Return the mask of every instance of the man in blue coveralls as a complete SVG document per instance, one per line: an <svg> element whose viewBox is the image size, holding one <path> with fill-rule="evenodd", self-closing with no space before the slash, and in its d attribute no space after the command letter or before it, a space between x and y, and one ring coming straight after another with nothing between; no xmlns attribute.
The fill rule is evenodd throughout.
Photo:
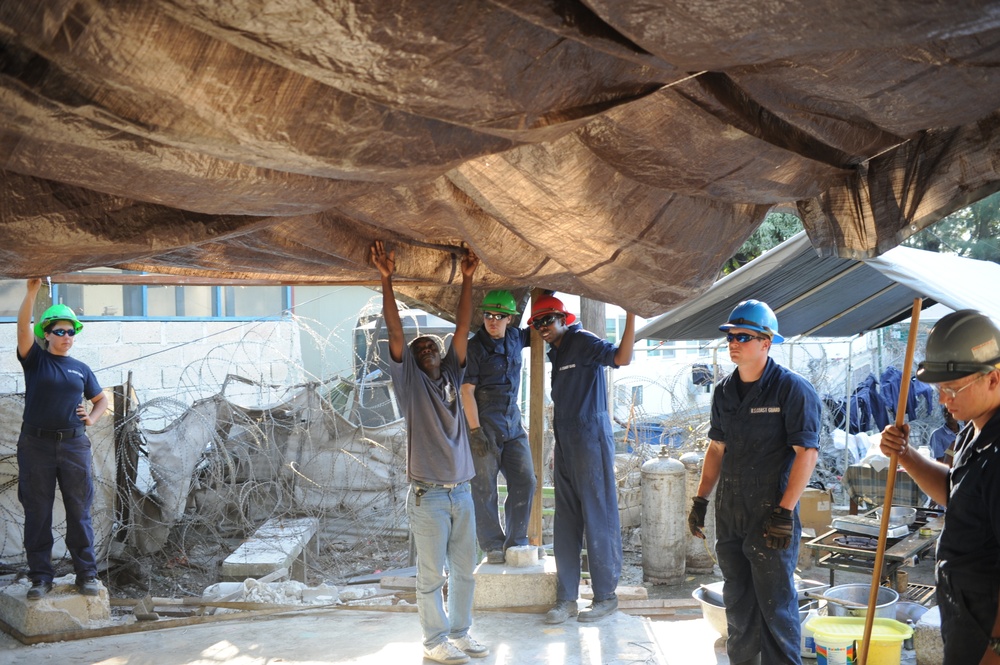
<svg viewBox="0 0 1000 665"><path fill-rule="evenodd" d="M581 555L585 533L589 566L594 598L589 610L579 613L578 622L596 621L615 612L618 606L616 591L622 564L622 547L615 472L615 450L608 410L605 368L628 365L631 361L634 343L634 314L628 314L619 347L581 328L559 299L545 295L534 301L529 322L550 346L548 356L552 363L551 394L554 406L553 425L555 438L554 467L555 516L553 545L557 568L557 602L544 618L546 624L559 624L578 614L577 602L581 572Z"/></svg>
<svg viewBox="0 0 1000 665"><path fill-rule="evenodd" d="M709 440L701 478L688 521L692 534L702 538L709 495L718 482L716 513L718 562L724 577L723 595L728 625L727 653L733 665L755 664L776 665L801 664L799 611L793 575L798 556L801 528L797 505L814 469L818 455L821 403L815 390L805 378L775 363L768 355L772 343L782 342L776 317L768 305L755 299L740 302L720 330L726 332L731 359L737 370L719 382L713 394Z"/></svg>
<svg viewBox="0 0 1000 665"><path fill-rule="evenodd" d="M469 480L475 475L466 424L459 393L464 371L472 309L472 278L480 259L470 250L461 261L462 288L455 320L455 334L443 358L436 340L425 336L414 339L408 347L404 343L404 334L391 280L396 266L394 251L386 253L383 242L376 240L371 249L371 262L380 271L383 300L383 314L389 342L389 371L407 426L407 475L410 481L406 508L417 556L416 601L423 637L424 658L448 665L459 665L488 655L490 650L469 635L472 619L475 555L475 520ZM445 611L443 592L446 579L448 583L447 607Z"/></svg>
<svg viewBox="0 0 1000 665"><path fill-rule="evenodd" d="M521 422L521 412L517 402L520 384L523 348L529 343L530 328L521 329L510 325L517 310L513 295L507 290L494 290L486 294L482 303L483 325L468 343L468 360L462 392L463 405L470 428L470 437L476 474L472 482L479 546L487 555L487 563L504 564L506 550L511 547L528 545L527 531L536 481L529 442ZM497 479L501 470L507 484L507 497L504 503L506 533L499 520Z"/></svg>

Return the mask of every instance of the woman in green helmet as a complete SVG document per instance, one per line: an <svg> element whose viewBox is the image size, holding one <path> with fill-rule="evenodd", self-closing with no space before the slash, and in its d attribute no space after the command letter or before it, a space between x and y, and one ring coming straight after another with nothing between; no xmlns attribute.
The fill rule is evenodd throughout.
<svg viewBox="0 0 1000 665"><path fill-rule="evenodd" d="M81 594L95 596L100 594L90 512L94 494L91 470L91 444L85 428L95 423L107 408L108 402L94 374L87 365L69 356L76 336L83 327L70 307L58 304L47 309L35 326L31 325L32 308L41 285L41 279L27 279L27 292L18 312L17 327L17 356L25 374L25 404L22 426L17 447L18 473L18 495L25 513L24 542L32 586L26 594L29 600L41 599L51 590L54 573L51 557L53 544L52 515L56 485L60 487L66 514L66 545L76 573L76 586ZM93 403L89 414L82 401L83 397Z"/></svg>

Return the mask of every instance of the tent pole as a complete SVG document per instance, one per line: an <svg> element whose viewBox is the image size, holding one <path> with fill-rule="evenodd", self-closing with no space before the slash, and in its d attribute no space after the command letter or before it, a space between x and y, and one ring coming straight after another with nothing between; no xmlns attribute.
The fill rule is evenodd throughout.
<svg viewBox="0 0 1000 665"><path fill-rule="evenodd" d="M542 519L544 474L543 463L544 435L545 422L544 413L544 342L537 330L532 329L530 339L530 372L529 441L536 480L536 487L529 520L528 536L530 543L537 546L542 545L543 529ZM532 292L532 302L544 295L544 290L535 287Z"/></svg>

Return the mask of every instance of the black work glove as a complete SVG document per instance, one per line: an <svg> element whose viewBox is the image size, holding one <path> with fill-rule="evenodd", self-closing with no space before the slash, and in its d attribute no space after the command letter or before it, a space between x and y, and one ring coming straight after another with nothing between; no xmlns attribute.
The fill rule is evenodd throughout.
<svg viewBox="0 0 1000 665"><path fill-rule="evenodd" d="M709 501L699 496L695 496L692 501L692 507L688 517L688 524L690 533L694 536L705 539L705 536L702 530L705 524L707 509Z"/></svg>
<svg viewBox="0 0 1000 665"><path fill-rule="evenodd" d="M469 434L470 446L472 451L476 456L485 457L488 453L490 446L489 440L481 427L477 427L470 430Z"/></svg>
<svg viewBox="0 0 1000 665"><path fill-rule="evenodd" d="M794 525L792 511L778 506L773 511L769 518L765 521L764 528L764 536L766 545L772 549L786 549L790 546L792 538Z"/></svg>

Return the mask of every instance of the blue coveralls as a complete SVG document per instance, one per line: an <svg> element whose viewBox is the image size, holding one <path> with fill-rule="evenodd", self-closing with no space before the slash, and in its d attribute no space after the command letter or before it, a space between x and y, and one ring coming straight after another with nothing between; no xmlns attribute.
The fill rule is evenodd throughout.
<svg viewBox="0 0 1000 665"><path fill-rule="evenodd" d="M751 386L743 401L739 398L735 372L721 381L713 395L709 438L725 445L716 501L717 555L724 578L723 594L728 624L727 652L731 661L742 662L761 654L761 662L769 665L800 664L800 628L797 597L793 576L801 534L798 507L793 511L794 525L791 546L783 550L767 548L763 534L765 522L779 502L786 487L795 453L792 447L818 448L821 407L819 398L813 387L802 377L768 359L762 377Z"/></svg>
<svg viewBox="0 0 1000 665"><path fill-rule="evenodd" d="M936 558L937 600L941 615L941 631L944 642L944 665L960 665L979 662L987 647L987 642L993 632L1000 591L1000 411L991 418L977 437L971 423L961 431L956 448L957 452L949 478L949 496L944 526L938 542Z"/></svg>
<svg viewBox="0 0 1000 665"><path fill-rule="evenodd" d="M554 551L557 567L557 601L577 600L581 571L581 553L585 533L590 573L595 602L613 598L620 577L622 561L622 545L614 461L614 443L608 411L605 366L614 367L615 346L574 324L565 331L559 346L550 346L548 356L552 363L551 395L554 405L554 488L555 494Z"/></svg>
<svg viewBox="0 0 1000 665"><path fill-rule="evenodd" d="M529 442L521 422L521 412L517 403L522 363L522 350L529 341L530 329L507 328L504 339L492 339L483 326L469 342L465 382L475 385L475 395L481 427L496 445L486 456L473 455L476 474L472 482L477 534L480 548L487 552L528 545L527 531L536 483ZM497 478L502 471L507 485L507 497L504 503L506 534L499 521Z"/></svg>

